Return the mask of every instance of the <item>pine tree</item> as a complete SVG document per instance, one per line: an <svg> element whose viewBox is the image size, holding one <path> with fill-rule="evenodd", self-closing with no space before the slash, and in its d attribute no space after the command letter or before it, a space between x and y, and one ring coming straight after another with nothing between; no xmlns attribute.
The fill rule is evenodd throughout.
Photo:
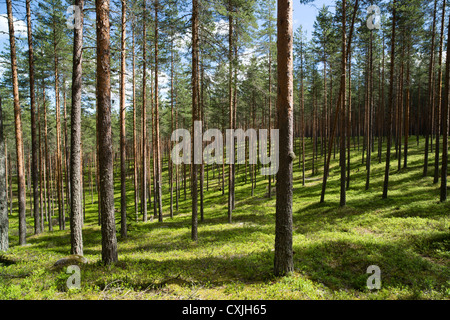
<svg viewBox="0 0 450 320"><path fill-rule="evenodd" d="M80 9L80 16L74 29L73 54L72 90L71 126L71 141L70 164L71 195L70 198L71 203L70 206L71 212L70 219L71 241L71 254L83 255L82 224L82 187L81 183L82 179L81 171L82 167L81 163L82 159L81 140L81 109L82 87L82 80L83 46L84 0L76 0L75 5Z"/></svg>
<svg viewBox="0 0 450 320"><path fill-rule="evenodd" d="M293 41L292 0L278 0L277 27L277 49L278 53L277 60L278 92L277 99L278 127L280 131L279 136L280 141L279 158L279 167L277 175L276 204L275 247L274 273L278 276L289 274L293 271L294 267L293 259L292 236L293 220L292 216L293 176L293 161L295 157L293 150Z"/></svg>
<svg viewBox="0 0 450 320"><path fill-rule="evenodd" d="M448 143L449 121L449 99L448 101L450 82L450 59L446 59L445 76L445 84L441 116L443 145L442 150L441 182L440 191L440 201L443 202L447 200L447 185L448 163ZM450 38L450 28L448 28L447 47L447 57L450 57L450 48L449 44ZM450 23L450 16L449 18L449 25Z"/></svg>
<svg viewBox="0 0 450 320"><path fill-rule="evenodd" d="M396 0L393 0L392 7L392 28L391 43L390 66L390 74L389 97L389 101L387 117L387 134L386 139L387 143L386 158L385 172L383 188L383 193L382 197L383 199L387 198L388 190L389 176L390 168L391 146L392 124L392 115L394 103L394 83L395 63L396 23Z"/></svg>
<svg viewBox="0 0 450 320"><path fill-rule="evenodd" d="M7 157L5 143L5 137L3 127L3 114L1 96L0 99L0 252L4 252L8 251L9 247L9 230L7 194Z"/></svg>
<svg viewBox="0 0 450 320"><path fill-rule="evenodd" d="M35 83L34 57L32 33L31 18L31 8L30 4L31 0L26 0L27 31L29 52L29 75L30 97L31 126L32 152L32 162L31 166L32 176L33 198L34 220L34 233L38 234L42 232L41 227L39 207L40 208L39 202L38 177L38 149L36 127L36 112Z"/></svg>
<svg viewBox="0 0 450 320"><path fill-rule="evenodd" d="M198 84L199 44L198 34L199 28L199 9L198 0L193 0L192 3L192 83L192 138L194 135L194 125L198 118ZM191 186L192 208L192 219L191 238L194 242L198 240L198 191L197 183L198 167L194 160L196 151L194 148L194 139L191 139Z"/></svg>
<svg viewBox="0 0 450 320"><path fill-rule="evenodd" d="M114 210L113 160L111 130L111 107L110 76L110 34L109 11L109 0L96 0L97 60L97 91L98 113L98 125L97 129L98 133L99 160L101 212L102 250L102 260L104 264L111 264L118 260Z"/></svg>
<svg viewBox="0 0 450 320"><path fill-rule="evenodd" d="M126 183L126 140L125 117L126 92L125 91L126 63L126 49L125 45L126 35L126 7L127 5L126 0L122 0L121 3L122 7L121 24L122 29L121 36L121 61L120 84L120 148L121 180L121 238L127 238L127 212Z"/></svg>
<svg viewBox="0 0 450 320"><path fill-rule="evenodd" d="M19 245L26 245L26 219L25 176L23 149L23 139L21 113L19 92L18 73L17 69L18 67L17 62L15 40L14 24L12 10L12 5L11 0L6 1L7 6L8 22L10 46L10 55L13 87L14 107L14 117L16 140L17 169L18 181L19 216Z"/></svg>

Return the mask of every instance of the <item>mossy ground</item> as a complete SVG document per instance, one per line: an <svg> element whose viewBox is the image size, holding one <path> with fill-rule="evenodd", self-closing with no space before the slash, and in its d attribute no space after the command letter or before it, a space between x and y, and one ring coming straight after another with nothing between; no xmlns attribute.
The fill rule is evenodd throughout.
<svg viewBox="0 0 450 320"><path fill-rule="evenodd" d="M385 154L379 164L375 151L372 158L370 189L365 191L366 170L361 160L361 152L352 148L351 182L347 194L347 207L339 208L339 181L338 154L332 162L325 203L319 204L321 188L323 158L318 158L319 171L311 177L311 143L308 139L306 186L302 186L298 155L294 165L294 196L293 203L295 272L291 276L278 278L272 274L274 253L275 192L268 198L267 181L260 176L253 197L249 177L245 185L242 165L237 176L236 193L236 207L231 225L227 221L227 191L224 196L217 183L217 174L205 193L204 206L204 221L199 223L198 243L190 240L191 206L189 191L185 200L182 189L178 211L174 211L174 219L169 218L169 200L167 166L165 161L163 199L164 221L135 222L132 175L128 181L128 210L129 230L127 239L121 239L118 232L119 262L111 266L103 266L101 262L101 233L97 221L97 201L95 193L93 204L88 191L86 201L86 221L83 229L84 255L90 262L81 268L81 290L68 290L66 284L69 275L63 270L51 270L52 263L70 254L70 228L33 235L33 220L27 209L28 238L26 246L18 246L18 224L16 202L10 222L10 249L1 259L15 260L9 263L0 259L0 299L450 299L450 235L449 226L450 203L439 203L439 184L433 184L432 177L422 177L423 161L423 138L418 147L413 136L410 143L408 168L397 171L395 152L392 162L388 200L381 200ZM382 286L380 290L368 290L366 268L371 265L380 266ZM119 177L116 173L116 208L120 208ZM434 155L430 155L430 176L433 172ZM116 213L117 231L121 227L118 209ZM149 208L149 216L153 215L153 208Z"/></svg>

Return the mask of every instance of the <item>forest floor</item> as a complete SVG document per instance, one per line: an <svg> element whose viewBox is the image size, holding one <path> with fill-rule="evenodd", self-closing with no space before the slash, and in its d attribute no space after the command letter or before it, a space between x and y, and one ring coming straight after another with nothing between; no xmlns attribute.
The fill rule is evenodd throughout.
<svg viewBox="0 0 450 320"><path fill-rule="evenodd" d="M83 229L84 253L89 262L81 267L81 289L67 289L66 282L69 276L65 269L53 270L52 265L59 259L70 254L70 234L68 221L66 230L45 231L42 235L33 235L33 220L27 211L27 246L18 246L18 221L16 208L10 220L10 250L0 258L0 299L450 299L450 238L449 223L450 203L439 203L439 184L433 184L434 155L430 155L429 177L423 177L423 137L417 147L415 137L411 137L408 168L398 171L394 147L388 198L381 200L385 163L385 146L381 164L377 159L376 146L372 159L370 189L365 191L366 170L361 157L361 151L352 148L350 187L347 192L347 206L339 209L339 182L338 153L332 162L325 203L319 204L322 182L323 158L318 158L319 171L311 177L311 142L308 138L306 186L302 186L298 154L294 164L293 239L295 272L291 276L276 278L273 273L275 217L275 190L268 199L267 181L260 176L253 197L249 177L245 185L242 165L236 181L236 204L231 225L227 221L227 192L223 195L217 184L217 173L211 182L204 196L204 221L199 223L197 244L190 240L191 204L188 190L186 201L182 188L178 211L174 211L174 219L169 218L169 196L167 178L167 162L165 162L163 198L164 221L135 222L133 182L131 174L128 180L128 237L122 240L118 234L119 262L111 266L101 265L101 230L97 223L97 199L95 193L93 204L89 191L86 200L86 221ZM381 271L381 290L367 289L367 268L371 265L378 265ZM120 231L120 203L119 174L116 178L116 224ZM149 216L153 216L153 208L149 208Z"/></svg>

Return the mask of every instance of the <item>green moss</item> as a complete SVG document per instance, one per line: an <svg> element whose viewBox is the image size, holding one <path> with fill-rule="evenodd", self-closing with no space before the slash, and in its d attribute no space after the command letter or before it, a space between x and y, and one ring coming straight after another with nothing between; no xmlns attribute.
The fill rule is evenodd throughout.
<svg viewBox="0 0 450 320"><path fill-rule="evenodd" d="M10 217L11 245L6 257L16 263L6 264L0 262L0 299L298 299L450 299L450 239L448 215L450 203L438 204L439 186L432 183L432 177L422 177L423 145L410 144L409 168L396 171L393 163L391 173L388 199L382 201L381 196L384 174L384 163L378 164L374 153L370 189L365 191L365 166L361 164L361 154L356 150L352 150L350 187L347 193L347 206L339 209L339 176L338 157L332 161L325 203L320 204L322 164L315 176L311 176L311 144L307 139L306 186L301 186L300 156L294 161L293 238L295 272L290 277L276 278L272 274L274 251L275 191L271 199L267 198L267 180L259 175L253 197L251 193L250 177L244 184L244 166L237 167L236 209L233 213L233 223L227 223L227 191L223 196L217 185L217 172L204 195L204 221L199 223L199 239L197 243L190 241L191 205L189 193L185 201L182 189L178 212L174 210L174 219L169 218L169 197L167 161L163 171L163 205L164 221L135 222L133 182L128 179L128 238L122 239L118 236L119 262L106 268L101 262L101 231L97 223L97 195L92 203L89 195L86 200L86 219L83 230L84 255L90 263L81 266L81 289L73 291L64 287L69 276L64 268L58 271L51 270L52 263L70 254L70 230L48 232L38 235L32 235L33 228L28 228L27 246L18 246L18 221L16 212ZM369 265L377 265L381 268L382 289L371 291L366 286ZM116 169L116 208L120 207L119 173ZM120 215L116 212L117 231L120 227ZM34 220L27 215L27 223L31 226ZM153 216L153 208L149 206L149 215Z"/></svg>

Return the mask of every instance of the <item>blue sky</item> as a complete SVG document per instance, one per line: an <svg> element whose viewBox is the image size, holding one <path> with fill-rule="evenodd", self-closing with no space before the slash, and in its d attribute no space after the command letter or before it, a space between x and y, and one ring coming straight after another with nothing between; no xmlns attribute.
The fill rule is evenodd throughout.
<svg viewBox="0 0 450 320"><path fill-rule="evenodd" d="M294 19L294 30L298 28L302 23L304 30L308 31L307 32L307 37L310 38L313 27L313 24L319 8L321 8L324 4L330 6L330 10L334 12L334 8L335 0L315 0L312 4L304 5L300 4L300 0L294 0L293 21ZM1 31L7 32L6 7L5 1L1 1L0 4L0 50L7 49L8 42L8 38L7 34L1 33ZM25 17L24 11L23 13L14 17L17 19L21 19L22 21L18 23L20 29L20 25L26 26L24 21Z"/></svg>
<svg viewBox="0 0 450 320"><path fill-rule="evenodd" d="M330 6L330 11L334 12L335 0L314 0L311 4L305 5L300 4L300 0L294 0L293 17L293 23L294 31L301 25L303 25L303 30L306 30L307 39L310 39L312 32L314 22L320 8L324 5ZM6 2L0 0L0 51L4 51L9 50L9 45L8 28L6 16ZM14 12L14 18L19 20L15 22L15 33L16 37L26 37L25 9L22 3L16 8L21 12ZM167 79L167 75L162 74L160 80L161 81L160 86L162 90L168 90L164 86ZM2 75L2 71L0 67L0 78Z"/></svg>
<svg viewBox="0 0 450 320"><path fill-rule="evenodd" d="M333 0L314 0L311 4L305 5L300 4L300 0L294 0L293 17L293 21L294 31L301 25L303 26L303 30L306 30L307 34L307 39L310 39L313 28L314 22L320 8L324 5L329 6L329 10L334 13L335 1Z"/></svg>

